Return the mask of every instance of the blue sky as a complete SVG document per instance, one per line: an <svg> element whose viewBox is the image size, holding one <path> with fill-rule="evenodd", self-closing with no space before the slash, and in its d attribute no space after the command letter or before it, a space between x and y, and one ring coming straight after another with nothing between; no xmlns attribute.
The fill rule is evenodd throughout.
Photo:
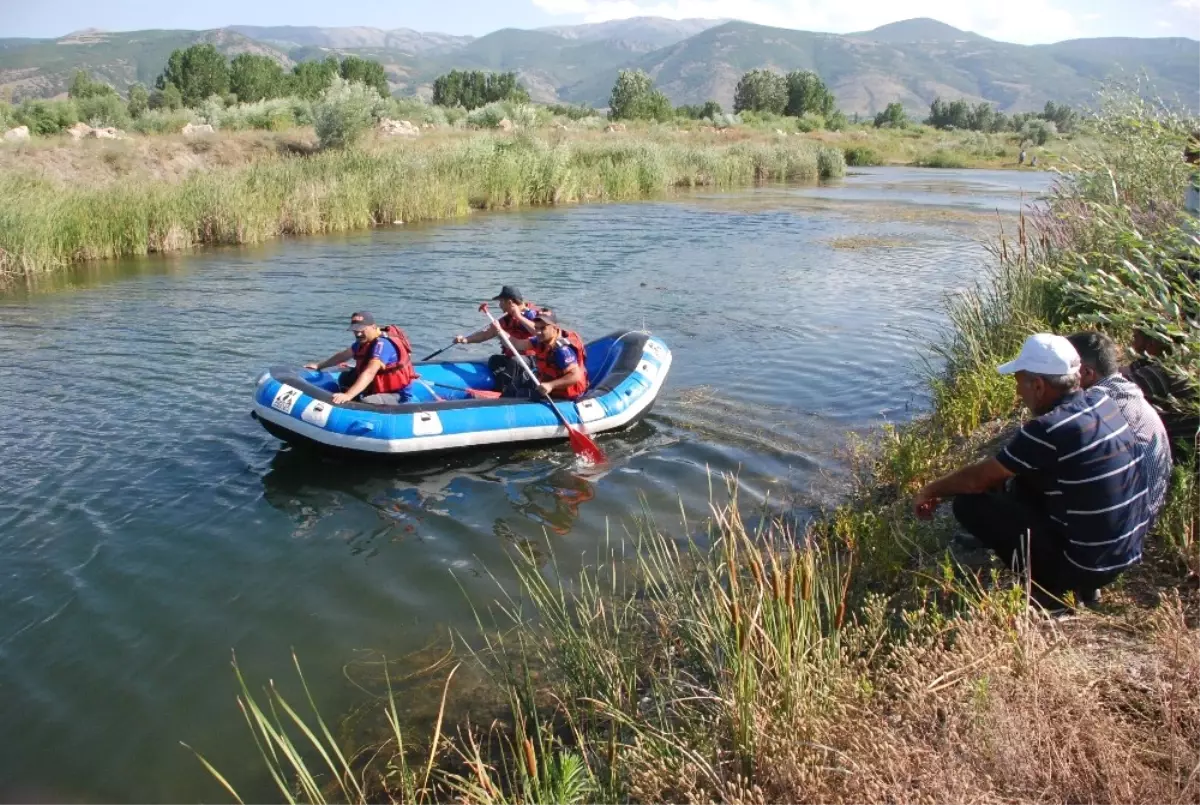
<svg viewBox="0 0 1200 805"><path fill-rule="evenodd" d="M402 0L398 3L362 0L204 0L200 3L135 0L0 0L0 36L54 37L87 27L115 30L155 28L208 29L232 24L400 27L459 34L480 35L504 27L535 27L651 15L671 17L728 17L791 28L842 33L924 15L998 39L1026 43L1048 42L1083 36L1187 36L1200 39L1200 0Z"/></svg>

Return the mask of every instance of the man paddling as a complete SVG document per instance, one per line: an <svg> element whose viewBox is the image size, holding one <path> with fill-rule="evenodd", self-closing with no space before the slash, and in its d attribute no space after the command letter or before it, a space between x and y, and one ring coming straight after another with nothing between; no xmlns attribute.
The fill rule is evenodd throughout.
<svg viewBox="0 0 1200 805"><path fill-rule="evenodd" d="M588 379L585 365L586 351L581 338L574 332L561 327L555 313L546 309L537 313L533 322L538 334L528 339L512 339L513 346L522 353L530 353L536 369L540 389L552 398L571 400L577 399L587 391ZM505 396L531 397L537 392L527 385L507 391Z"/></svg>
<svg viewBox="0 0 1200 805"><path fill-rule="evenodd" d="M455 342L461 344L481 343L498 337L500 329L512 339L527 340L538 334L534 322L539 309L537 305L524 299L520 291L514 286L504 285L493 301L497 301L504 313L497 322L468 335L456 335ZM524 373L513 363L516 358L507 346L502 345L502 354L489 357L488 368L496 379L496 387L501 390L519 385ZM524 355L531 356L533 350L527 350Z"/></svg>
<svg viewBox="0 0 1200 805"><path fill-rule="evenodd" d="M1081 389L1080 356L1070 341L1058 335L1037 334L1029 337L1016 359L997 368L1001 374L1015 374L1019 396L1034 415L995 456L967 466L931 482L917 493L913 507L918 518L930 519L942 498L953 496L953 514L962 527L1005 561L1028 569L1043 603L1073 590L1082 602L1095 600L1099 589L1141 560L1143 542L1152 521L1144 453L1117 404L1100 386Z"/></svg>
<svg viewBox="0 0 1200 805"><path fill-rule="evenodd" d="M409 400L408 387L416 377L411 360L411 347L403 331L394 325L378 326L370 312L354 312L349 329L355 334L355 342L349 347L318 363L305 364L306 369L323 370L354 358L355 366L339 375L339 386L344 390L332 396L334 405L356 400L369 404L394 405Z"/></svg>

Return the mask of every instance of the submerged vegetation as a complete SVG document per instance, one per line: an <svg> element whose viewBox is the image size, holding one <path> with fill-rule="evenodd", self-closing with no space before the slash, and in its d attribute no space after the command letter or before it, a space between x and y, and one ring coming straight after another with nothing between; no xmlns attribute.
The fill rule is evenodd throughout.
<svg viewBox="0 0 1200 805"><path fill-rule="evenodd" d="M576 578L562 578L552 554L515 554L520 587L479 610L477 635L461 636L459 658L489 674L504 706L494 721L492 703L481 703L474 722L446 722L455 673L445 676L440 710L430 724L402 724L391 687L382 696L387 736L366 746L333 731L314 710L300 714L272 687L263 699L242 679L241 703L271 779L288 800L421 802L876 801L1195 802L1200 796L1200 636L1196 619L1200 502L1193 464L1182 463L1147 549L1147 562L1111 588L1099 609L1056 620L1031 605L1028 580L947 547L954 525L947 515L928 524L910 514L911 494L927 480L993 444L1018 415L1011 378L995 373L1031 331L1102 327L1121 341L1134 326L1170 337L1176 348L1163 365L1200 388L1200 297L1193 268L1200 260L1196 221L1181 217L1179 152L1190 124L1140 100L1108 105L1101 124L1128 135L1078 155L1052 196L1049 210L1023 219L1019 232L995 240L993 273L951 304L929 414L860 445L855 486L846 502L813 518L801 533L769 518L753 528L739 510L735 485L715 500L708 526L674 539L644 516L634 518L629 539L601 546L594 566ZM234 797L237 786L217 775Z"/></svg>

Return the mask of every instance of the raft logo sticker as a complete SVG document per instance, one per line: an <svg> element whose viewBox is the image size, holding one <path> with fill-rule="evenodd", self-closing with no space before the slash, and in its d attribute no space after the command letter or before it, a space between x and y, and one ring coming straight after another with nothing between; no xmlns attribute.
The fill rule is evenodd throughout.
<svg viewBox="0 0 1200 805"><path fill-rule="evenodd" d="M665 350L659 343L651 341L647 341L644 347L644 352L648 352L652 357L661 362L665 356Z"/></svg>
<svg viewBox="0 0 1200 805"><path fill-rule="evenodd" d="M328 420L333 407L326 403L319 401L313 401L310 405L305 408L301 415L302 420L318 427L324 428Z"/></svg>
<svg viewBox="0 0 1200 805"><path fill-rule="evenodd" d="M283 384L276 394L271 403L271 407L286 414L290 414L294 406L302 394L300 390L285 384Z"/></svg>

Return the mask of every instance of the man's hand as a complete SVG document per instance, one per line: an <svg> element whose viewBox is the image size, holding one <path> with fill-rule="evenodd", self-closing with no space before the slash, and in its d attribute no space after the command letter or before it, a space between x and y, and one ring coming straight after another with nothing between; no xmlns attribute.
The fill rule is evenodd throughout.
<svg viewBox="0 0 1200 805"><path fill-rule="evenodd" d="M454 339L454 343L459 344L464 344L468 343L467 336L461 335L457 335Z"/></svg>
<svg viewBox="0 0 1200 805"><path fill-rule="evenodd" d="M349 394L344 393L340 392L332 395L332 402L339 405L347 402L352 399Z"/></svg>
<svg viewBox="0 0 1200 805"><path fill-rule="evenodd" d="M518 304L512 300L506 298L499 301L499 306L505 314L511 314L515 317L519 312Z"/></svg>
<svg viewBox="0 0 1200 805"><path fill-rule="evenodd" d="M539 390L548 396L549 396L553 389L553 385L549 382L542 382L538 384Z"/></svg>
<svg viewBox="0 0 1200 805"><path fill-rule="evenodd" d="M320 365L316 362L305 363L304 366L305 369L314 370L320 370Z"/></svg>
<svg viewBox="0 0 1200 805"><path fill-rule="evenodd" d="M932 519L937 508L941 502L941 498L930 493L928 485L920 490L914 498L913 509L914 513L919 519L926 520Z"/></svg>

